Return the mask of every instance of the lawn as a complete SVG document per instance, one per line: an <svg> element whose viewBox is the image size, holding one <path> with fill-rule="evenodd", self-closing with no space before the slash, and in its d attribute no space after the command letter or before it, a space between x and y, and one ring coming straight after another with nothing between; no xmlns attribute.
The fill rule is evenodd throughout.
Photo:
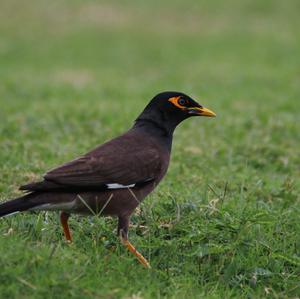
<svg viewBox="0 0 300 299"><path fill-rule="evenodd" d="M23 214L0 219L0 298L275 298L300 298L300 133L300 2L296 0L154 1L31 0L27 1L3 0L0 7L0 201L19 196L18 185L40 178L46 170L69 160L128 129L137 115L156 93L166 90L184 91L218 114L216 119L192 118L176 129L171 163L167 176L153 194L146 199L131 220L130 239L151 262L152 270L145 270L118 242L115 219L72 216L70 220L74 241L72 245L65 244L57 213Z"/></svg>

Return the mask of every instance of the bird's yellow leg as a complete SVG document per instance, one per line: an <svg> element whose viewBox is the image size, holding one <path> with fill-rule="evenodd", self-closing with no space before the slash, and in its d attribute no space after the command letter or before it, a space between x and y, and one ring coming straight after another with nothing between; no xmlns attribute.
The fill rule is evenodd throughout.
<svg viewBox="0 0 300 299"><path fill-rule="evenodd" d="M61 212L60 218L61 222L64 232L65 237L67 241L68 242L72 243L72 238L69 228L68 223L68 219L70 215L64 212Z"/></svg>
<svg viewBox="0 0 300 299"><path fill-rule="evenodd" d="M118 231L119 237L120 235L121 242L129 251L135 255L140 263L145 267L149 269L150 267L151 269L149 262L143 257L141 253L139 253L133 245L129 242L128 237L129 220L129 216L125 216L127 215L123 216L119 216Z"/></svg>
<svg viewBox="0 0 300 299"><path fill-rule="evenodd" d="M129 251L134 254L142 265L147 268L150 269L151 267L148 261L145 259L141 253L137 251L135 247L126 239L122 238L122 235L121 237L121 241L124 246L126 246Z"/></svg>

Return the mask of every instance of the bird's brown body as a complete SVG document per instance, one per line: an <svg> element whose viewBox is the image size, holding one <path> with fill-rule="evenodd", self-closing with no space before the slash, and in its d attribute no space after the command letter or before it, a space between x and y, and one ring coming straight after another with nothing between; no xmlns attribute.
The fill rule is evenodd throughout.
<svg viewBox="0 0 300 299"><path fill-rule="evenodd" d="M135 125L127 132L120 136L97 147L93 150L78 158L46 173L42 181L32 183L19 187L28 193L24 196L0 205L0 217L20 211L31 210L61 210L61 220L66 238L70 241L71 237L67 222L70 214L95 215L106 215L117 216L119 220L118 233L128 249L136 255L141 263L148 267L148 263L135 249L128 240L128 229L130 216L143 199L157 186L167 172L171 152L173 133L176 126L182 121L192 115L214 116L213 112L204 108L182 93L168 92L158 95L151 101L136 121Z"/></svg>
<svg viewBox="0 0 300 299"><path fill-rule="evenodd" d="M162 144L158 138L150 135L135 128L133 128L126 133L98 147L79 158L50 171L46 173L43 181L22 186L21 189L37 193L27 200L39 204L31 209L34 210L61 210L68 213L85 214L108 215L122 217L129 217L142 200L157 186L166 173L169 164L170 154L170 149ZM108 189L105 184L123 184L122 188ZM114 181L111 178L113 173L116 173ZM110 178L106 178L105 173L109 173ZM83 172L86 177L80 179ZM109 158L115 154L114 160ZM138 182L134 186L130 187L134 182ZM100 167L103 163L104 167Z"/></svg>

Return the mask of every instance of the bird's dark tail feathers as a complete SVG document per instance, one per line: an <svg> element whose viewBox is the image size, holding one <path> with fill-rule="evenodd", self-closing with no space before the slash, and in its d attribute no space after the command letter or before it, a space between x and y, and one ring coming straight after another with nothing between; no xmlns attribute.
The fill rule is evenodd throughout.
<svg viewBox="0 0 300 299"><path fill-rule="evenodd" d="M0 218L5 216L19 212L25 211L39 205L39 204L30 200L33 196L33 194L31 193L18 198L0 204Z"/></svg>

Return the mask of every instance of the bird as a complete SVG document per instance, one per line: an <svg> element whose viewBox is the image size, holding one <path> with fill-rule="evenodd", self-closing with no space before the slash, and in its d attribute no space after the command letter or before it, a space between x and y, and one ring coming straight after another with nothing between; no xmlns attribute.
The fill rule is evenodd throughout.
<svg viewBox="0 0 300 299"><path fill-rule="evenodd" d="M60 220L67 243L72 241L72 236L68 224L68 220L71 214L102 216L113 216L118 218L117 232L121 242L138 260L145 268L150 268L150 264L146 259L133 245L129 240L128 234L130 219L135 210L148 194L156 188L167 172L170 160L174 129L183 121L194 116L216 117L216 113L204 107L183 92L165 91L154 96L134 122L133 126L127 131L121 135L108 141L73 160L46 172L40 180L23 185L19 189L24 192L22 196L0 204L0 217L6 216L25 211L60 211Z"/></svg>

